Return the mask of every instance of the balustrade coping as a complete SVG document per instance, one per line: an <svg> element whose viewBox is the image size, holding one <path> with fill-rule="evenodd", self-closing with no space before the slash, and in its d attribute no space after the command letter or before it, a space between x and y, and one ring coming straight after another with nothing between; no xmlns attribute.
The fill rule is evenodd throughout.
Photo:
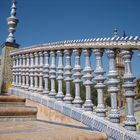
<svg viewBox="0 0 140 140"><path fill-rule="evenodd" d="M48 43L44 44L35 45L24 48L23 48L16 50L13 51L9 54L12 56L21 54L37 52L41 51L52 50L61 50L79 48L79 49L90 48L100 48L105 49L109 48L124 49L133 49L140 50L140 37L136 36L125 36L127 37L123 37L101 38L85 39L75 40L69 40L57 42Z"/></svg>

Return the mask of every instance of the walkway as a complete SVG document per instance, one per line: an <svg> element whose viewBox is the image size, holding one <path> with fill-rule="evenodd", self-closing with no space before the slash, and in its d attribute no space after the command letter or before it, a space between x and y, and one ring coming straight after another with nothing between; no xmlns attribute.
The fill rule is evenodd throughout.
<svg viewBox="0 0 140 140"><path fill-rule="evenodd" d="M75 127L71 125L62 125L59 123L48 123L41 121L29 121L21 122L11 121L9 122L0 122L0 140L103 140L107 139L106 135L103 133L90 131L87 127Z"/></svg>

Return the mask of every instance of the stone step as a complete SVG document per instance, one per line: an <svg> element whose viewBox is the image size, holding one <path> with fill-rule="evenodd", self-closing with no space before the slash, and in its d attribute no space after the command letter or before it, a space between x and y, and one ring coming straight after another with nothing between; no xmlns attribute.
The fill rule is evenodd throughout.
<svg viewBox="0 0 140 140"><path fill-rule="evenodd" d="M0 116L30 116L28 115L36 116L37 112L37 108L31 107L0 107Z"/></svg>
<svg viewBox="0 0 140 140"><path fill-rule="evenodd" d="M0 107L20 107L25 106L25 102L0 102Z"/></svg>
<svg viewBox="0 0 140 140"><path fill-rule="evenodd" d="M37 120L36 117L36 115L28 115L24 116L0 116L0 122L7 121L28 121Z"/></svg>
<svg viewBox="0 0 140 140"><path fill-rule="evenodd" d="M14 96L0 96L0 102L24 102L25 104L26 99L22 97Z"/></svg>
<svg viewBox="0 0 140 140"><path fill-rule="evenodd" d="M32 120L36 120L37 112L37 108L35 107L25 106L25 103L26 99L21 97L15 96L0 96L0 121L19 121Z"/></svg>

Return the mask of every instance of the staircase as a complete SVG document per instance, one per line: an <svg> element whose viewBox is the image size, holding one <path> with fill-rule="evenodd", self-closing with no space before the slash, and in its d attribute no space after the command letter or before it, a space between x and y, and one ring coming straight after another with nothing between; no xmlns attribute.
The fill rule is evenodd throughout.
<svg viewBox="0 0 140 140"><path fill-rule="evenodd" d="M37 110L37 108L28 106L25 106L25 103L26 99L21 97L14 96L10 96L6 95L8 96L0 96L0 121L4 121L17 120L36 120Z"/></svg>

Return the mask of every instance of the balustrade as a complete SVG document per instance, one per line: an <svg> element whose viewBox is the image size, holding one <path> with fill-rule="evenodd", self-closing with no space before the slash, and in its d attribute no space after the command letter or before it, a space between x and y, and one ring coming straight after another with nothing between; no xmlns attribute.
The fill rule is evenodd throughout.
<svg viewBox="0 0 140 140"><path fill-rule="evenodd" d="M66 64L64 70L65 70L64 75L65 75L65 79L64 79L66 83L66 94L64 98L63 97L64 102L68 104L72 104L73 98L71 95L71 89L70 91L71 87L72 75L71 69L72 71L71 62L71 50L66 50L64 51L66 58Z"/></svg>
<svg viewBox="0 0 140 140"><path fill-rule="evenodd" d="M21 87L22 83L22 56L20 54L17 59L17 67L18 81L17 86Z"/></svg>
<svg viewBox="0 0 140 140"><path fill-rule="evenodd" d="M29 86L29 62L30 62L29 58L29 54L26 54L26 63L25 70L26 84L25 89L28 90Z"/></svg>
<svg viewBox="0 0 140 140"><path fill-rule="evenodd" d="M49 73L50 77L49 77L51 81L51 91L49 92L49 96L53 98L55 97L56 93L55 87L56 73L56 52L55 51L51 51L50 54L52 58L51 62L52 61L50 68L50 72Z"/></svg>
<svg viewBox="0 0 140 140"><path fill-rule="evenodd" d="M117 79L118 75L116 68L115 54L115 50L111 49L107 50L107 52L109 60L109 66L108 81L107 80L108 88L108 92L110 93L111 99L111 109L109 115L110 120L114 123L119 123L120 119L119 121L119 116L117 102L117 94L119 90L118 87L119 80Z"/></svg>
<svg viewBox="0 0 140 140"><path fill-rule="evenodd" d="M23 53L21 60L22 58L22 66L21 64L22 71L21 69L22 75L21 73L22 77L22 83L21 87L24 88L25 88L26 83L24 82L26 82L25 79L25 55Z"/></svg>
<svg viewBox="0 0 140 140"><path fill-rule="evenodd" d="M75 49L73 50L75 57L75 65L73 69L74 72L73 77L74 75L74 80L73 81L75 85L75 97L73 101L74 102L72 102L75 107L81 108L82 106L83 101L81 100L80 93L80 83L82 82L81 77L82 76L81 71L82 69L80 64L80 60L81 50L79 49Z"/></svg>
<svg viewBox="0 0 140 140"><path fill-rule="evenodd" d="M58 101L62 101L64 96L62 89L63 75L63 53L60 49L58 52L57 50L58 60L57 74L58 76L57 75L58 85L58 92L56 96L56 97Z"/></svg>
<svg viewBox="0 0 140 140"><path fill-rule="evenodd" d="M17 88L19 80L18 77L19 79L18 74L18 56L14 56L16 57L16 64L15 69L16 81L15 85Z"/></svg>
<svg viewBox="0 0 140 140"><path fill-rule="evenodd" d="M30 55L30 73L29 71L30 83L29 90L31 90L32 91L34 87L34 86L33 83L34 85L33 79L34 81L33 76L34 72L33 68L34 62L34 56L31 52Z"/></svg>
<svg viewBox="0 0 140 140"><path fill-rule="evenodd" d="M13 75L12 80L12 86L15 87L16 83L16 72L15 74L16 70L15 72L16 63L16 59L14 55L12 58L13 63L11 64L13 64L12 71L12 77Z"/></svg>
<svg viewBox="0 0 140 140"><path fill-rule="evenodd" d="M129 130L134 131L136 130L136 120L134 114L134 99L135 95L134 88L136 86L134 82L135 77L133 75L131 65L132 51L130 50L122 50L121 54L122 54L123 59L124 63L124 69L125 67L124 74L124 78L123 76L124 82L123 86L125 90L124 96L126 97L127 111L127 115L125 121L125 128Z"/></svg>
<svg viewBox="0 0 140 140"><path fill-rule="evenodd" d="M34 53L35 59L35 64L34 69L35 67L34 72L34 91L37 91L39 87L38 84L38 72L39 62L39 58L37 57L39 57L37 52Z"/></svg>
<svg viewBox="0 0 140 140"><path fill-rule="evenodd" d="M41 52L39 52L40 60L38 72L39 80L39 88L36 90L41 93L43 92L43 62L44 64L43 59L43 53Z"/></svg>
<svg viewBox="0 0 140 140"><path fill-rule="evenodd" d="M48 94L49 92L49 52L48 51L44 51L44 63L45 61L44 68L44 82L45 86L43 92L43 94Z"/></svg>
<svg viewBox="0 0 140 140"><path fill-rule="evenodd" d="M85 67L83 71L84 73L84 77L83 75L84 80L83 84L85 85L86 91L86 100L84 104L84 110L87 111L93 111L93 106L91 98L91 85L93 84L92 79L93 78L92 74L92 70L90 61L91 51L90 49L85 49L83 52L85 56Z"/></svg>
<svg viewBox="0 0 140 140"><path fill-rule="evenodd" d="M20 88L23 90L35 91L37 93L43 94L55 99L55 97L57 101L64 101L65 103L86 111L93 112L93 107L96 106L92 104L91 87L95 82L95 87L97 91L97 106L95 109L96 114L100 117L106 117L106 112L108 111L108 116L111 122L116 123L120 123L120 117L118 109L117 100L117 96L119 89L118 85L120 81L118 79L118 75L116 67L116 49L108 48L99 48L95 47L91 48L83 47L81 48L75 48L65 49L67 48L58 49L58 48L50 50L46 49L45 48L39 51L33 50L27 53L22 52L12 55L13 61L13 65L12 69L13 75L13 79L12 84L13 88ZM132 73L131 64L132 53L131 49L120 49L124 63L125 72L123 77L124 81L123 86L125 90L124 95L126 99L127 112L125 122L125 128L132 131L136 131L136 120L134 116L134 110L133 105L135 93L134 90L135 87L134 80L135 79ZM110 110L107 110L104 100L104 88L107 87L111 98L111 106ZM108 57L108 65L109 67L108 72L105 72L103 66L102 57L105 50ZM80 89L82 82L85 87L85 102L82 101ZM92 59L91 58L92 53L95 54L96 66L93 74L93 71L91 63ZM75 87L74 98L72 97L71 88L72 79ZM82 57L82 65L84 61L85 63L82 72L81 59L81 53L85 54L83 59ZM72 53L74 54L74 58L75 62L72 68L71 61ZM63 93L63 84L65 81L65 85L66 93ZM56 94L56 88L56 79L58 83L58 91ZM58 57L58 64L56 67L56 54ZM65 67L63 63L65 57ZM107 78L106 80L105 73L107 73ZM95 74L94 79L93 76L94 72ZM50 82L50 88L49 85L49 80Z"/></svg>
<svg viewBox="0 0 140 140"><path fill-rule="evenodd" d="M106 114L106 109L104 103L104 95L103 90L105 87L104 83L105 79L104 75L105 71L103 69L102 60L103 50L101 49L93 49L93 53L95 54L96 62L96 66L95 73L96 75L94 79L96 82L95 88L97 89L98 102L97 105L96 112L99 117L104 117L106 116L105 112Z"/></svg>

